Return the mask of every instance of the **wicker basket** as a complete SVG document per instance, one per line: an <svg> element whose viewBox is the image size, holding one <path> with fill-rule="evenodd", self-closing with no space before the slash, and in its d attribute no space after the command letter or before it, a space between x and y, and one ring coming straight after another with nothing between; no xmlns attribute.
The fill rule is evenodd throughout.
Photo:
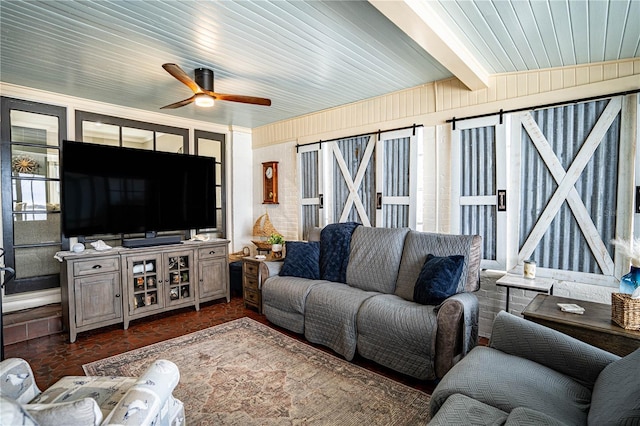
<svg viewBox="0 0 640 426"><path fill-rule="evenodd" d="M640 299L631 299L630 294L612 293L612 320L624 329L635 330L640 330Z"/></svg>

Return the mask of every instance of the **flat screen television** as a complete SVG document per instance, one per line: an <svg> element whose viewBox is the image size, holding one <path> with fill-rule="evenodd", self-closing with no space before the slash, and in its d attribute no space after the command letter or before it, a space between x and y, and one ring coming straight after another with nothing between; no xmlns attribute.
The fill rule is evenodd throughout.
<svg viewBox="0 0 640 426"><path fill-rule="evenodd" d="M62 145L61 162L61 215L63 233L67 237L88 236L100 234L130 234L143 233L149 237L160 231L173 231L216 227L215 158L109 146L64 140Z"/></svg>

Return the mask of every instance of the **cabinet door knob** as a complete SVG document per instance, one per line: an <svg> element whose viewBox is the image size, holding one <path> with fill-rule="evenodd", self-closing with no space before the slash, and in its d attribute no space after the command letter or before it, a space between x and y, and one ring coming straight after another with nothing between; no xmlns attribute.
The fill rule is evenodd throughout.
<svg viewBox="0 0 640 426"><path fill-rule="evenodd" d="M213 250L208 253L211 255L215 254L215 250L214 252Z"/></svg>
<svg viewBox="0 0 640 426"><path fill-rule="evenodd" d="M98 264L95 265L91 268L94 269L98 269L102 268L102 265Z"/></svg>
<svg viewBox="0 0 640 426"><path fill-rule="evenodd" d="M116 294L115 297L118 298L120 297L120 294Z"/></svg>

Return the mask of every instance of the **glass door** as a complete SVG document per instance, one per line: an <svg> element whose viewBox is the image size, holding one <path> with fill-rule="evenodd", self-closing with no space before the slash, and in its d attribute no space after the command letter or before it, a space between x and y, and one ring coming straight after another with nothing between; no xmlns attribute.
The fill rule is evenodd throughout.
<svg viewBox="0 0 640 426"><path fill-rule="evenodd" d="M6 265L15 269L17 278L6 285L5 293L10 294L59 287L60 263L53 258L57 251L68 248L68 241L62 238L60 224L60 147L62 139L66 137L66 108L2 97L1 113L1 137L2 193L3 241L6 252Z"/></svg>
<svg viewBox="0 0 640 426"><path fill-rule="evenodd" d="M170 253L165 256L165 264L168 274L168 284L169 296L168 305L179 304L188 301L192 301L195 296L192 287L192 267L191 263L192 257L191 253Z"/></svg>

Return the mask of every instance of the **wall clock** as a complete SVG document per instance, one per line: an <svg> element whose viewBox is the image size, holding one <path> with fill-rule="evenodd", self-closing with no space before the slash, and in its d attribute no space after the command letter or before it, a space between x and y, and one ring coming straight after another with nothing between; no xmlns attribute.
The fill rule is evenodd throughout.
<svg viewBox="0 0 640 426"><path fill-rule="evenodd" d="M263 204L278 204L278 187L277 168L278 162L272 161L262 163L263 167Z"/></svg>

